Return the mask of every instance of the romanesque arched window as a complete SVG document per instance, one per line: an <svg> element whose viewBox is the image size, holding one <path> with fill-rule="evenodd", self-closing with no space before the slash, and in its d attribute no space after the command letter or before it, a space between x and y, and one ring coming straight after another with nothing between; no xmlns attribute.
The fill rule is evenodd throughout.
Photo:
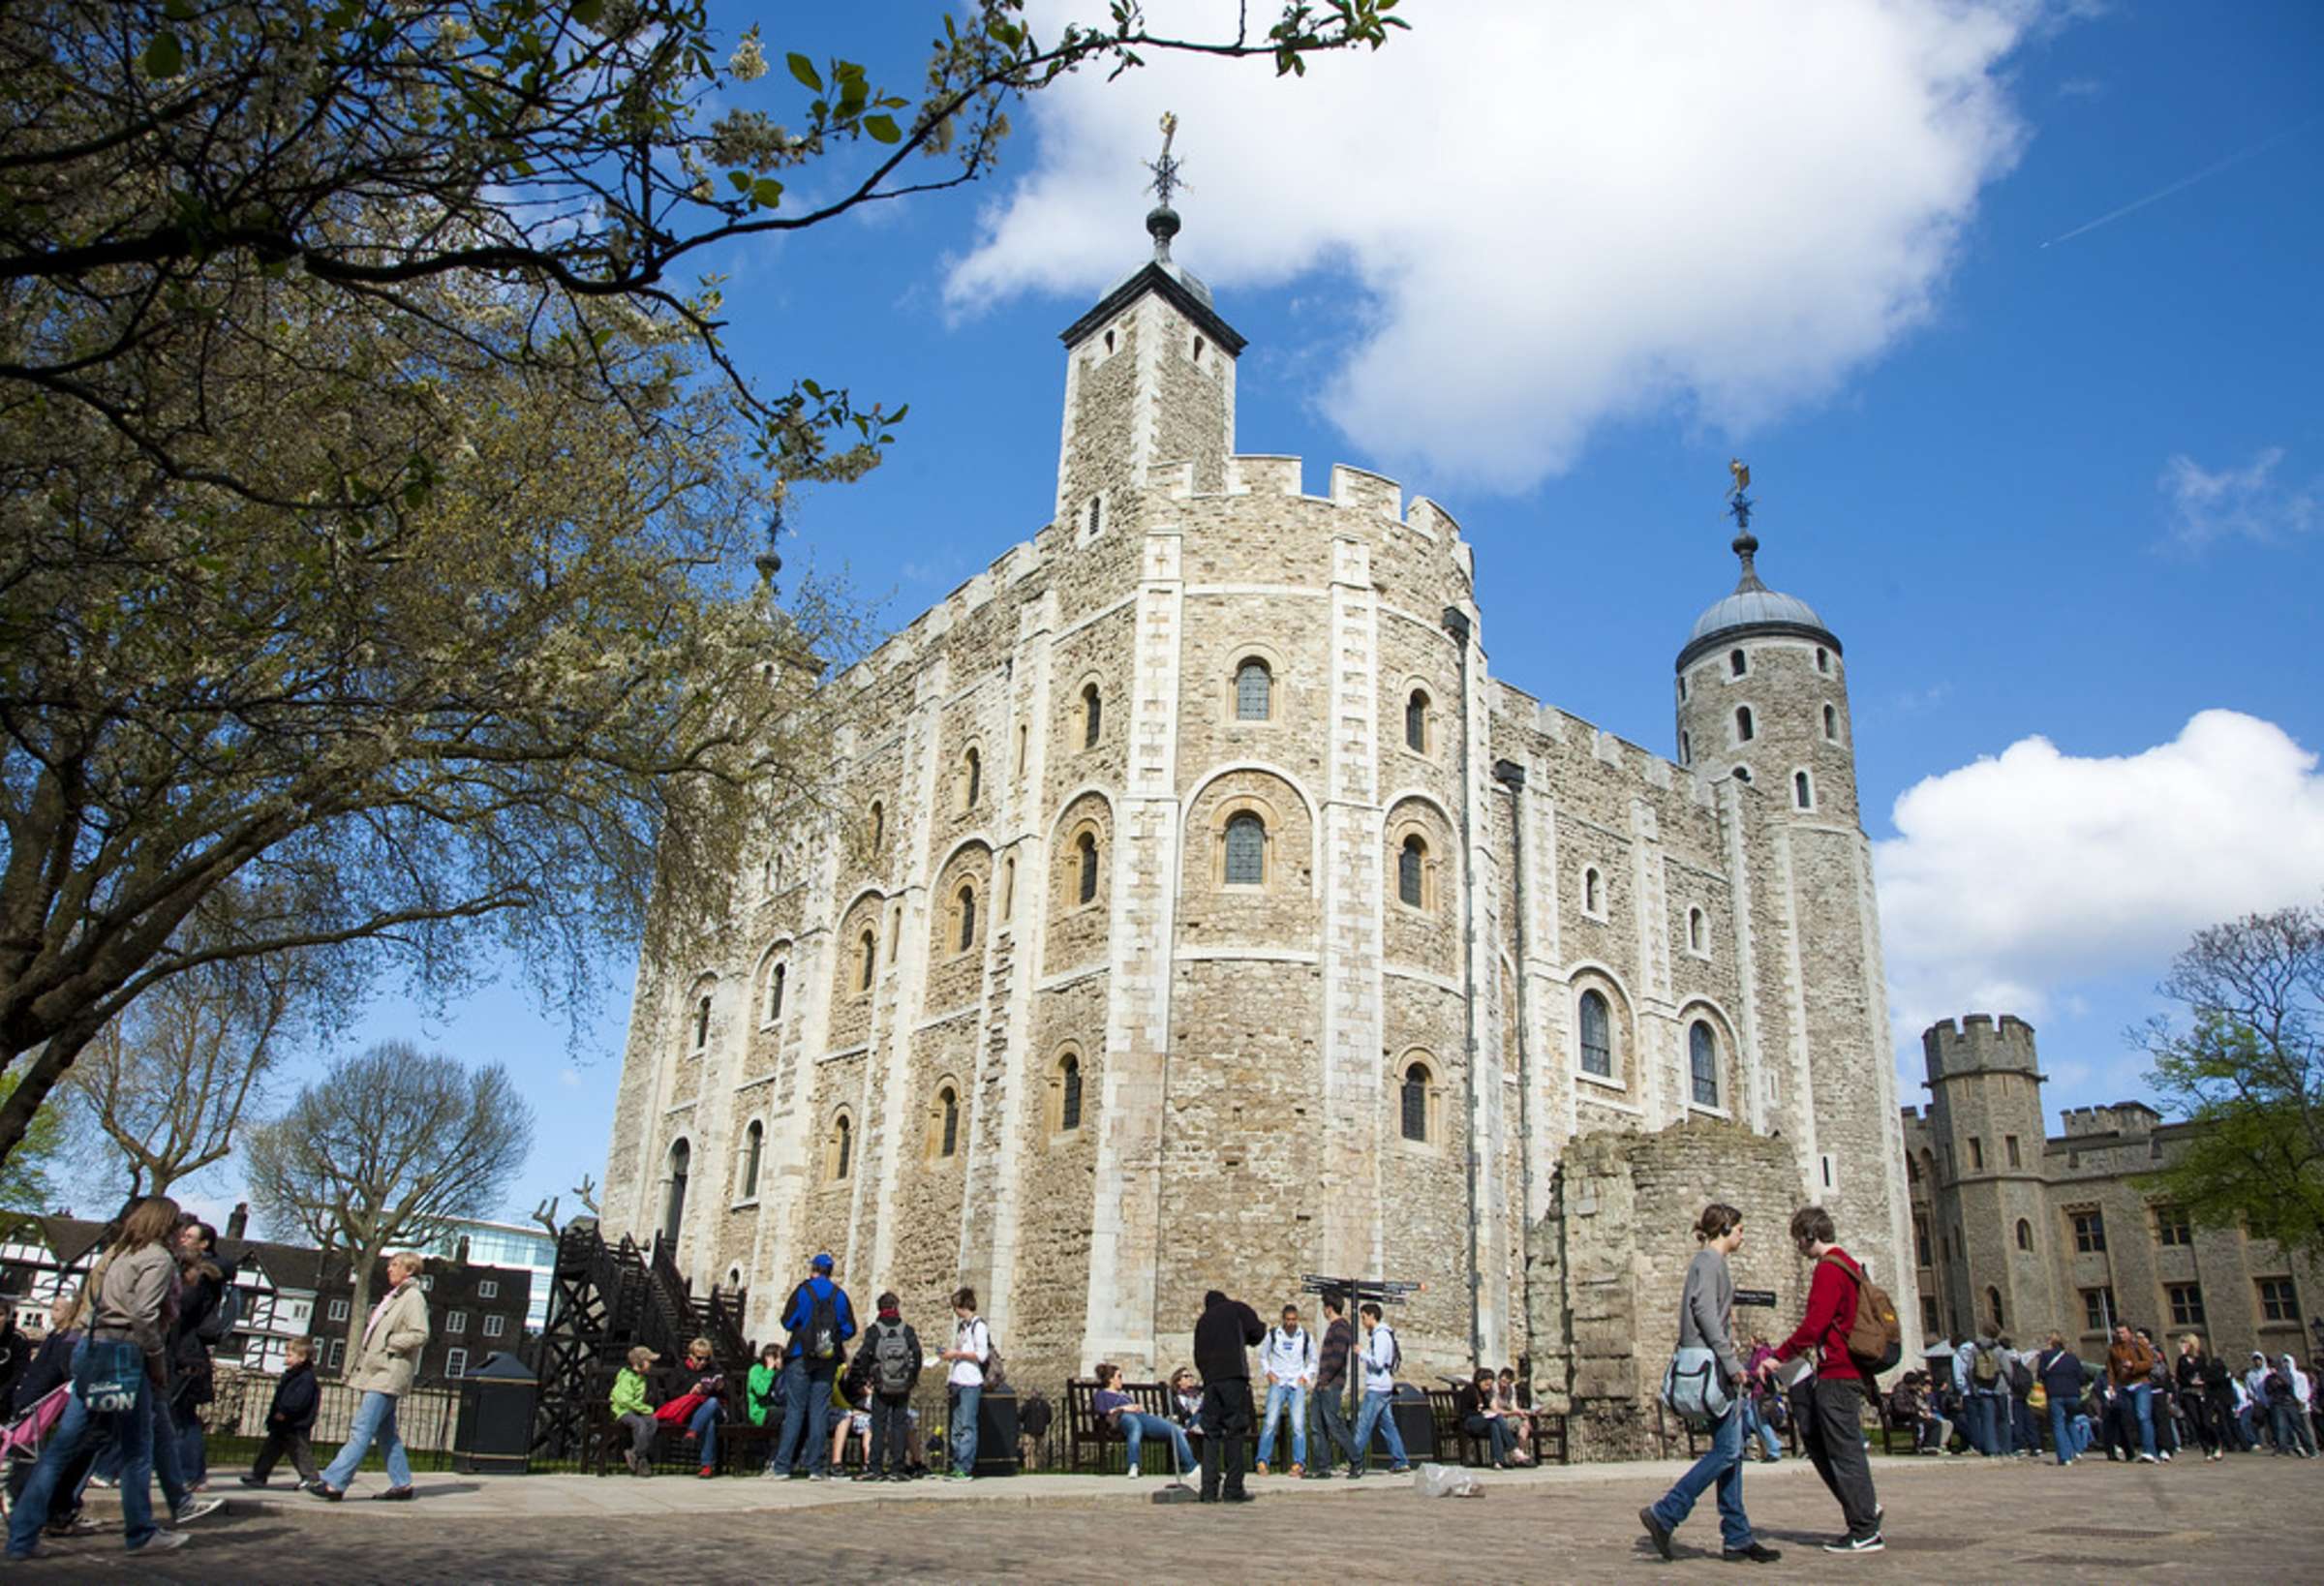
<svg viewBox="0 0 2324 1586"><path fill-rule="evenodd" d="M1837 741L1837 716L1836 707L1827 703L1822 708L1823 734L1827 741Z"/></svg>
<svg viewBox="0 0 2324 1586"><path fill-rule="evenodd" d="M1594 867L1584 869L1582 879L1582 908L1585 913L1593 915L1603 914L1605 909L1603 877L1599 869Z"/></svg>
<svg viewBox="0 0 2324 1586"><path fill-rule="evenodd" d="M1399 852L1397 885L1399 901L1419 909L1424 905L1425 892L1426 844L1419 835L1406 836Z"/></svg>
<svg viewBox="0 0 2324 1586"><path fill-rule="evenodd" d="M1268 720L1271 713L1271 674L1266 661L1255 656L1244 659L1237 670L1235 685L1236 716L1240 720Z"/></svg>
<svg viewBox="0 0 2324 1586"><path fill-rule="evenodd" d="M1704 911L1698 907L1691 907L1688 914L1687 933L1689 950L1697 954L1707 953L1707 931Z"/></svg>
<svg viewBox="0 0 2324 1586"><path fill-rule="evenodd" d="M828 1177L835 1182L847 1180L852 1169L852 1121L842 1111L835 1119L829 1144Z"/></svg>
<svg viewBox="0 0 2324 1586"><path fill-rule="evenodd" d="M1431 1075L1425 1062L1415 1058L1404 1070L1399 1089L1400 1116L1400 1132L1403 1139L1418 1143L1428 1141L1428 1105Z"/></svg>
<svg viewBox="0 0 2324 1586"><path fill-rule="evenodd" d="M1406 747L1415 752L1427 753L1430 699L1425 689L1416 688L1411 691L1406 704L1404 733Z"/></svg>
<svg viewBox="0 0 2324 1586"><path fill-rule="evenodd" d="M981 796L981 753L971 746L963 755L959 775L959 808L963 812L974 809Z"/></svg>
<svg viewBox="0 0 2324 1586"><path fill-rule="evenodd" d="M1263 885L1265 880L1266 830L1264 820L1255 812L1243 809L1228 819L1225 831L1224 880L1227 885Z"/></svg>
<svg viewBox="0 0 2324 1586"><path fill-rule="evenodd" d="M692 1030L692 1049L697 1055L707 1048L713 999L707 992L697 997L694 1011Z"/></svg>
<svg viewBox="0 0 2324 1586"><path fill-rule="evenodd" d="M1690 1025L1689 1038L1690 1065L1693 1101L1697 1106L1715 1108L1721 1105L1718 1067L1718 1047L1715 1034L1707 1022L1698 1020Z"/></svg>
<svg viewBox="0 0 2324 1586"><path fill-rule="evenodd" d="M1084 831L1078 839L1076 844L1079 872L1077 886L1077 900L1080 904L1089 904L1096 900L1099 880L1099 860L1096 837L1092 832Z"/></svg>
<svg viewBox="0 0 2324 1586"><path fill-rule="evenodd" d="M780 1020L783 1011L787 978L787 963L779 961L770 967L765 1003L764 1022L771 1024Z"/></svg>
<svg viewBox="0 0 2324 1586"><path fill-rule="evenodd" d="M2015 1236L2017 1248L2023 1251L2032 1251L2034 1247L2033 1230L2030 1222L2025 1219L2018 1219L2015 1226Z"/></svg>
<svg viewBox="0 0 2324 1586"><path fill-rule="evenodd" d="M1751 706L1737 706L1734 717L1737 743L1747 743L1753 741L1755 734L1755 721Z"/></svg>
<svg viewBox="0 0 2324 1586"><path fill-rule="evenodd" d="M1803 769L1794 772L1793 784L1795 807L1802 810L1811 810L1815 807L1811 774Z"/></svg>
<svg viewBox="0 0 2324 1586"><path fill-rule="evenodd" d="M940 1088L937 1099L936 1137L936 1155L941 1158L950 1158L956 1154L958 1147L960 1110L957 1090L949 1083Z"/></svg>
<svg viewBox="0 0 2324 1586"><path fill-rule="evenodd" d="M751 1120L746 1132L738 1199L749 1200L756 1197L764 1142L764 1124L757 1120Z"/></svg>
<svg viewBox="0 0 2324 1586"><path fill-rule="evenodd" d="M875 931L868 927L861 933L858 943L858 967L857 988L858 991L869 991L872 985L876 965L877 940Z"/></svg>
<svg viewBox="0 0 2324 1586"><path fill-rule="evenodd" d="M1100 691L1095 682L1084 686L1082 696L1084 719L1084 747L1087 748L1096 747L1100 738L1102 723L1102 703Z"/></svg>
<svg viewBox="0 0 2324 1586"><path fill-rule="evenodd" d="M1729 656L1730 675L1738 678L1747 675L1748 664L1745 650L1738 648L1731 651Z"/></svg>
<svg viewBox="0 0 2324 1586"><path fill-rule="evenodd" d="M956 948L963 953L967 951L974 945L977 905L974 885L963 885L956 896L957 923Z"/></svg>
<svg viewBox="0 0 2324 1586"><path fill-rule="evenodd" d="M1058 1108L1056 1128L1060 1133L1078 1130L1082 1122L1083 1100L1083 1075L1079 1055L1068 1051L1058 1063Z"/></svg>
<svg viewBox="0 0 2324 1586"><path fill-rule="evenodd" d="M884 843L884 805L875 799L871 805L867 813L868 845L875 855Z"/></svg>
<svg viewBox="0 0 2324 1586"><path fill-rule="evenodd" d="M1605 995L1594 990L1585 990L1581 995L1578 1004L1581 1066L1585 1074L1610 1079L1613 1073L1608 1007Z"/></svg>
<svg viewBox="0 0 2324 1586"><path fill-rule="evenodd" d="M670 1147L667 1158L668 1181L665 1202L663 1235L664 1240L675 1243L682 1228L690 1170L690 1146L685 1139L678 1139Z"/></svg>

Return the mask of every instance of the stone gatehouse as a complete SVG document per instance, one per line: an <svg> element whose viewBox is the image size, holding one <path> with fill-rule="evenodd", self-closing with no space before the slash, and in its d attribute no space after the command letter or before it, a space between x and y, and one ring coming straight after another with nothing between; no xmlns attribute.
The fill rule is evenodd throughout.
<svg viewBox="0 0 2324 1586"><path fill-rule="evenodd" d="M1315 495L1299 459L1235 450L1236 333L1200 281L1171 260L1159 210L1155 255L1066 330L1062 442L1051 521L839 677L829 808L775 821L736 887L735 927L702 959L641 965L605 1179L607 1231L666 1234L697 1283L745 1284L762 1335L810 1255L828 1249L859 1296L893 1287L926 1328L958 1282L976 1285L1019 1382L1052 1382L1106 1357L1159 1371L1183 1360L1203 1291L1218 1285L1269 1311L1316 1271L1422 1283L1396 1320L1415 1374L1524 1359L1551 1401L1643 1379L1608 1364L1609 1339L1665 1354L1697 1198L1720 1187L1720 1142L1763 1205L1819 1198L1914 1319L1901 1143L1868 844L1858 823L1843 646L1812 608L1758 582L1746 531L1738 588L1701 613L1677 655L1675 759L1614 736L1495 677L1485 648L1496 599L1521 622L1545 592L1479 590L1473 550L1447 510L1374 473L1334 466ZM1566 1287L1619 1271L1662 1283L1614 1332ZM1590 1175L1635 1185L1623 1216L1577 1216L1560 1179L1585 1138ZM1680 1131L1686 1172L1660 1166Z"/></svg>

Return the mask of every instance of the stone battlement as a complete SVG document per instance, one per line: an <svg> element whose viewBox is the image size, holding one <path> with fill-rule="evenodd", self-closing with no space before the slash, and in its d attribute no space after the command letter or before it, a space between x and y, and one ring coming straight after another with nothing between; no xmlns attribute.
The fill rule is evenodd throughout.
<svg viewBox="0 0 2324 1586"><path fill-rule="evenodd" d="M2064 1109L2061 1116L2065 1135L2070 1138L2116 1133L2126 1135L2151 1134L2162 1121L2161 1114L2143 1102L2125 1101L2109 1105Z"/></svg>
<svg viewBox="0 0 2324 1586"><path fill-rule="evenodd" d="M2002 1015L1997 1022L1993 1015L1972 1014L1959 1021L1942 1020L1924 1031L1923 1042L1927 1070L1932 1081L1971 1072L2017 1071L2039 1078L2034 1027L2012 1015Z"/></svg>

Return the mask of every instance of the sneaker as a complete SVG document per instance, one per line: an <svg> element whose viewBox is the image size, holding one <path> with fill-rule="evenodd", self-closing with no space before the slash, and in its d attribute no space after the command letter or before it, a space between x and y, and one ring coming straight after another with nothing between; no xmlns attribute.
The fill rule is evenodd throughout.
<svg viewBox="0 0 2324 1586"><path fill-rule="evenodd" d="M131 1550L139 1552L168 1551L186 1545L190 1539L182 1533L168 1530L157 1530L144 1543Z"/></svg>
<svg viewBox="0 0 2324 1586"><path fill-rule="evenodd" d="M238 1479L240 1483L246 1487L257 1489L265 1488L268 1484L268 1479L253 1475L243 1475Z"/></svg>
<svg viewBox="0 0 2324 1586"><path fill-rule="evenodd" d="M76 1514L49 1522L43 1529L43 1535L55 1538L66 1538L96 1535L101 1529L95 1522L79 1514Z"/></svg>
<svg viewBox="0 0 2324 1586"><path fill-rule="evenodd" d="M208 1498L190 1497L171 1510L171 1521L173 1525L182 1526L222 1510L225 1506L223 1500Z"/></svg>
<svg viewBox="0 0 2324 1586"><path fill-rule="evenodd" d="M828 1482L837 1479L836 1473L828 1469L810 1472L809 1480L816 1482Z"/></svg>
<svg viewBox="0 0 2324 1586"><path fill-rule="evenodd" d="M2158 1457L2161 1462L2170 1462L2174 1456L2171 1451L2166 1450L2160 1452Z"/></svg>
<svg viewBox="0 0 2324 1586"><path fill-rule="evenodd" d="M1137 1479L1140 1475L1140 1468L1136 1463L1132 1463L1127 1466L1125 1474L1129 1479Z"/></svg>
<svg viewBox="0 0 2324 1586"><path fill-rule="evenodd" d="M1769 1548L1756 1541L1741 1549L1723 1549L1721 1556L1724 1562L1764 1564L1777 1562L1782 1556L1780 1550Z"/></svg>
<svg viewBox="0 0 2324 1586"><path fill-rule="evenodd" d="M1884 1539L1879 1531L1863 1536L1843 1536L1823 1544L1823 1551L1834 1554L1851 1554L1877 1552L1884 1549Z"/></svg>
<svg viewBox="0 0 2324 1586"><path fill-rule="evenodd" d="M2137 1457L2137 1462L2146 1463L2157 1463L2157 1456L2154 1454L2141 1452Z"/></svg>
<svg viewBox="0 0 2324 1586"><path fill-rule="evenodd" d="M1394 1476L1412 1474L1413 1467L1408 1463L1394 1465L1391 1467L1388 1474Z"/></svg>
<svg viewBox="0 0 2324 1586"><path fill-rule="evenodd" d="M699 1467L697 1475L699 1479L712 1479L716 1476L715 1466L706 1464Z"/></svg>
<svg viewBox="0 0 2324 1586"><path fill-rule="evenodd" d="M1671 1546L1671 1532L1659 1522L1650 1506L1638 1510L1638 1518L1656 1550L1665 1561L1671 1561L1674 1555Z"/></svg>
<svg viewBox="0 0 2324 1586"><path fill-rule="evenodd" d="M90 1479L90 1484L103 1489L115 1489L118 1485L118 1478L110 1478L100 1475L93 1475Z"/></svg>

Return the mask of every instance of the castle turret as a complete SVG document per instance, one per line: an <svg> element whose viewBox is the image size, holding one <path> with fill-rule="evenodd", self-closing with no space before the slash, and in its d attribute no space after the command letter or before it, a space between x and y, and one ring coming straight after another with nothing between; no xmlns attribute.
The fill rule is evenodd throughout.
<svg viewBox="0 0 2324 1586"><path fill-rule="evenodd" d="M1928 1131L1936 1181L1933 1186L1942 1321L1956 1334L2012 1331L2020 1342L2036 1329L2071 1327L2055 1290L2054 1230L2045 1209L2041 1084L2033 1027L2013 1016L1973 1015L1931 1025L1922 1038L1931 1099Z"/></svg>

